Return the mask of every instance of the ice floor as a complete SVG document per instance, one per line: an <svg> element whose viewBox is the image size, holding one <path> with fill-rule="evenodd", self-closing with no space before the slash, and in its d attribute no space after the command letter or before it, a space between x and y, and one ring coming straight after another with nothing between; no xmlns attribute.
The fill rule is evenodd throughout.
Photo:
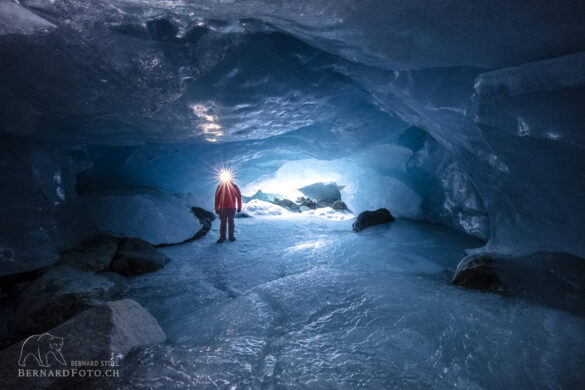
<svg viewBox="0 0 585 390"><path fill-rule="evenodd" d="M172 261L159 272L132 279L129 296L139 301L156 317L169 338L169 343L130 354L122 369L120 384L154 388L178 387L261 388L449 388L475 389L536 388L577 388L585 379L585 325L583 287L576 280L566 284L558 276L557 298L546 300L521 290L536 278L519 278L515 293L504 296L449 286L450 271L465 254L464 249L480 246L480 242L442 227L401 220L394 223L370 228L358 234L351 232L351 221L332 221L316 217L296 216L237 219L237 242L216 245L218 223L214 222L212 231L204 238L191 244L164 250Z"/></svg>

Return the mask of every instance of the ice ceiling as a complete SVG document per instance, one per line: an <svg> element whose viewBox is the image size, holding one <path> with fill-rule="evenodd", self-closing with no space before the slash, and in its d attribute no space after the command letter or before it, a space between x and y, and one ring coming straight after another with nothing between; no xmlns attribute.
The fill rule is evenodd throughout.
<svg viewBox="0 0 585 390"><path fill-rule="evenodd" d="M585 209L581 206L585 195L585 111L585 3L581 1L392 1L122 1L21 0L0 2L0 111L3 184L12 195L3 194L5 204L14 204L14 194L40 193L42 210L29 213L14 237L33 226L40 226L42 240L50 241L66 223L70 226L74 195L123 187L155 187L171 193L190 193L204 203L210 191L209 172L221 162L236 166L241 184L253 191L278 179L306 181L312 169L346 187L344 197L355 211L386 206L398 215L441 223L490 241L483 250L511 254L542 250L565 251L585 258Z"/></svg>

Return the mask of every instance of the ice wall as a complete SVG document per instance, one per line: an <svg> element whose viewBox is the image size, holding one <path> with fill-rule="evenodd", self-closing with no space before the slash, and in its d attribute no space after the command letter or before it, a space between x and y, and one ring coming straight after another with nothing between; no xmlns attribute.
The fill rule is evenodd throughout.
<svg viewBox="0 0 585 390"><path fill-rule="evenodd" d="M241 187L259 187L294 167L298 172L312 164L346 186L344 196L354 210L386 206L399 215L441 223L489 241L483 251L516 254L541 250L564 251L585 257L583 240L585 213L580 204L584 198L583 115L585 52L584 2L573 0L532 2L510 1L504 5L456 0L430 3L425 1L317 1L271 2L252 0L233 2L163 2L113 0L89 4L75 0L2 2L0 38L1 64L0 134L29 138L6 144L6 156L29 156L35 142L52 151L66 151L75 163L84 167L76 177L76 191L85 194L116 189L154 187L170 194L188 194L189 201L210 209L214 185L214 169L224 163L236 167ZM38 183L52 183L63 162L38 163L37 157L22 157L18 164L6 163L8 174L18 165L23 173L10 182L21 193L52 193L54 189ZM55 220L54 211L43 210L50 216L22 215L28 226L44 226L42 221ZM293 170L285 176L290 181L309 180ZM45 242L34 229L29 229L33 241ZM39 179L28 171L42 165ZM62 205L76 198L72 189Z"/></svg>
<svg viewBox="0 0 585 390"><path fill-rule="evenodd" d="M198 220L191 211L189 205L192 200L175 196L150 189L140 189L121 191L112 191L92 194L81 197L84 208L88 211L97 230L119 236L140 238L153 244L181 242L193 236L201 227Z"/></svg>
<svg viewBox="0 0 585 390"><path fill-rule="evenodd" d="M487 142L503 164L499 169L501 173L498 187L484 190L488 201L494 226L489 246L494 251L530 252L535 250L568 251L583 257L583 246L579 241L585 225L585 215L582 211L582 201L585 197L585 183L584 179L585 157L583 152L585 115L580 102L585 101L585 52L564 56L484 73L476 78L475 91L467 115L480 129Z"/></svg>
<svg viewBox="0 0 585 390"><path fill-rule="evenodd" d="M56 260L58 250L73 244L93 231L93 227L84 207L79 203L74 186L74 175L77 169L68 155L50 145L15 137L1 137L0 145L0 275L20 272L48 265Z"/></svg>

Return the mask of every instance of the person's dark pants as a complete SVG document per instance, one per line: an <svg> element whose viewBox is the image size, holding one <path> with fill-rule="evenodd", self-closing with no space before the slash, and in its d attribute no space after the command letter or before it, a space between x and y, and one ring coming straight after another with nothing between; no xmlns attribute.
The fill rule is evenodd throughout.
<svg viewBox="0 0 585 390"><path fill-rule="evenodd" d="M234 238L234 220L236 209L234 208L224 208L219 210L220 224L220 239L225 241L226 237L226 224L228 225L229 233L229 238Z"/></svg>

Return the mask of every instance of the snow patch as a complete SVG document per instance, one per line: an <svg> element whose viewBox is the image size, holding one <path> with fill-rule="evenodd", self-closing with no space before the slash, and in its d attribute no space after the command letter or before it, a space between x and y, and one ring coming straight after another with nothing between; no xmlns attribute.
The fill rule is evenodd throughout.
<svg viewBox="0 0 585 390"><path fill-rule="evenodd" d="M315 216L332 220L341 221L355 218L353 214L349 212L339 212L335 210L330 207L323 207L325 208L320 208L312 210L302 212L303 215Z"/></svg>
<svg viewBox="0 0 585 390"><path fill-rule="evenodd" d="M257 199L254 199L249 202L245 203L242 210L252 216L272 216L289 215L293 214L282 207L268 202Z"/></svg>

